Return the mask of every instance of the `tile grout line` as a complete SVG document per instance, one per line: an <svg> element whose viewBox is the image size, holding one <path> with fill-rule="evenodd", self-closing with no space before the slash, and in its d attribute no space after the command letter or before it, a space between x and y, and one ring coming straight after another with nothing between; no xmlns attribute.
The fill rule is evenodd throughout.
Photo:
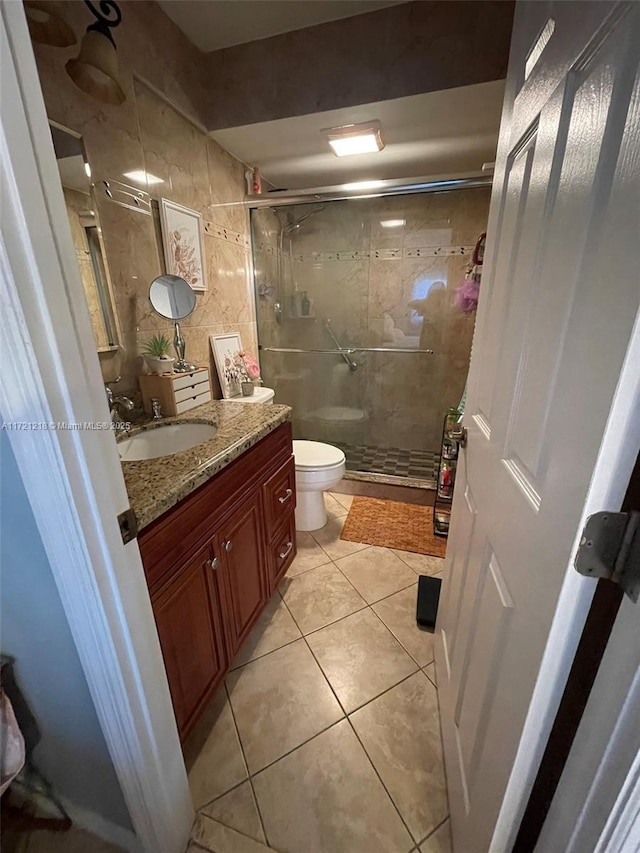
<svg viewBox="0 0 640 853"><path fill-rule="evenodd" d="M450 820L450 812L442 821L417 844L417 849L429 839L433 837L438 830L449 820Z"/></svg>
<svg viewBox="0 0 640 853"><path fill-rule="evenodd" d="M348 723L353 733L361 747L371 766L375 774L387 795L394 808L414 845L415 846L416 841L414 835L410 830L398 806L389 791L375 765L371 757L367 751L354 726L349 716L347 716ZM410 852L413 848L409 848Z"/></svg>
<svg viewBox="0 0 640 853"><path fill-rule="evenodd" d="M396 804L379 774L373 762L357 734L351 721L350 716L383 696L413 676L420 672L429 680L419 667L414 671L358 707L347 713L344 708L334 689L303 634L300 639L304 640L314 660L343 713L342 718L335 721L253 773L250 772L247 764L241 737L236 723L226 683L225 685L233 720L252 791L263 831L268 846L270 846L253 784L254 777L259 775L313 740L328 731L342 721L347 720L382 786L412 839L414 838ZM215 802L223 796L241 785L244 780L210 802ZM291 613L292 618L295 623L295 619Z"/></svg>
<svg viewBox="0 0 640 853"><path fill-rule="evenodd" d="M406 653L416 665L421 672L425 667L432 663L433 659L426 664L421 665L395 634L391 628L386 624L384 620L375 610L371 604L370 608L387 630L403 649ZM401 592L406 589L410 589L412 587L406 587L398 591ZM377 604L380 602L374 602Z"/></svg>
<svg viewBox="0 0 640 853"><path fill-rule="evenodd" d="M301 636L270 651L241 665L232 671L239 671L249 664L262 659L278 650L303 639L306 645L328 686L334 696L343 715L341 719L335 721L315 734L254 773L250 773L242 741L237 724L228 687L225 679L224 686L241 752L244 764L263 834L268 846L270 846L264 822L256 794L253 782L254 777L265 771L294 752L329 730L346 718L350 727L363 750L376 776L390 800L402 823L405 827L411 839L415 840L399 809L388 790L358 735L350 719L350 715L355 713L383 696L408 679L420 672L430 681L426 673L382 619L371 606L385 600L402 591L415 585L413 583L382 598L370 604L366 601L333 559L327 554L329 562L300 573L304 574L327 565L334 565L355 591L364 600L364 606L353 612L308 633L304 634L281 592L280 597L295 626L300 632ZM347 713L306 638L319 631L366 609L370 609L382 625L399 645L417 667L414 671L358 707ZM216 801L241 785L248 780L243 780L238 784L210 802L210 804ZM327 553L311 534L314 540L325 554ZM373 546L368 546L353 553L357 553ZM434 832L440 827L435 827ZM413 572L412 566L408 566ZM416 573L416 584L418 574ZM430 837L431 833L424 840Z"/></svg>
<svg viewBox="0 0 640 853"><path fill-rule="evenodd" d="M393 592L386 596L371 603L366 602L362 595L353 584L336 563L332 561L333 564L352 587L358 595L362 598L364 605L361 607L332 621L313 629L305 634L296 621L290 608L286 607L294 620L303 637L311 635L318 632L331 625L334 625L343 620L367 608L373 608L373 606L382 602L405 590L417 585L417 580L414 582ZM386 628L409 655L415 660L408 650L404 646L400 640L393 633L383 620L381 620ZM281 599L286 605L286 600L281 592ZM312 569L300 574L307 574L316 569ZM324 568L327 564L322 565L315 568ZM420 664L416 661L417 665L422 668ZM428 663L423 665L424 666L428 666ZM376 616L381 619L377 613ZM288 645L289 643L283 644ZM270 654L271 652L265 653ZM248 663L252 661L247 661ZM271 651L277 650L275 649Z"/></svg>
<svg viewBox="0 0 640 853"><path fill-rule="evenodd" d="M249 769L244 747L236 719L230 695L225 676L224 687L239 745L249 784L263 834L267 846L271 846L268 837L255 791Z"/></svg>
<svg viewBox="0 0 640 853"><path fill-rule="evenodd" d="M307 641L305 636L304 638L310 652L324 677L337 702L344 712L346 721L361 747L374 773L378 779L397 814L402 824L406 829L411 839L414 840L414 836L410 831L403 818L395 802L391 796L388 790L369 755L357 734L348 714L345 710L327 676ZM376 696L370 702L380 697ZM368 702L359 707L365 707ZM369 604L367 609L372 609Z"/></svg>
<svg viewBox="0 0 640 853"><path fill-rule="evenodd" d="M316 540L312 532L309 532L314 542L327 557L328 562L299 573L290 579L316 570L331 565L338 569L340 574L363 601L363 606L348 614L306 633L304 633L279 588L280 598L293 623L299 632L300 636L245 662L229 672L238 672L251 663L256 662L302 639L323 676L342 713L341 717L255 772L250 772L244 746L238 727L226 678L223 684L246 774L246 778L203 805L196 812L200 814L211 805L239 788L248 780L265 843L270 846L263 818L253 782L254 778L346 719L382 786L410 837L414 838L400 811L357 733L350 717L421 671L437 690L437 687L425 670L433 661L421 666L375 610L374 606L416 585L420 573L406 563L397 555L400 560L417 575L415 582L392 592L385 596L370 603L365 600L359 591L338 565L338 561L351 555L347 555L333 559ZM362 704L347 712L308 642L307 637L365 610L370 608L379 621L418 668ZM416 850L444 824L448 816L411 850ZM364 547L352 552L354 554L362 552L373 546L362 543ZM252 840L254 838L236 829L242 835Z"/></svg>
<svg viewBox="0 0 640 853"><path fill-rule="evenodd" d="M353 724L350 718L351 715L362 709L372 702L380 698L419 672L429 681L430 680L426 674L415 660L402 645L377 613L373 609L372 605L367 604L366 608L354 612L361 612L365 609L369 609L378 619L383 626L400 645L417 667L418 668L396 683L392 685L384 691L351 711L347 713L332 685L307 640L307 635L303 634L303 638L312 656L323 675L329 687L343 711L346 719L350 727L362 749L377 778L378 778L392 805L398 815L410 838L414 843L414 847L410 848L410 851L417 848L422 842L418 842L414 835L410 830L400 810L381 777L374 763L357 733ZM291 611L287 607L291 616L300 631L301 629ZM313 737L317 737L324 732L320 732ZM283 597L283 601L286 607L286 602ZM307 743L314 739L312 737ZM349 618L346 616L341 619ZM341 571L337 565L335 566ZM391 595L397 594L393 592ZM337 726L337 723L332 724ZM335 622L329 624L336 624Z"/></svg>
<svg viewBox="0 0 640 853"><path fill-rule="evenodd" d="M307 738L299 744L288 750L280 756L254 772L249 774L249 780L252 780L281 761L286 758L299 749L308 744L317 737L325 733L338 724L347 719L347 715L345 715L324 727L315 734Z"/></svg>
<svg viewBox="0 0 640 853"><path fill-rule="evenodd" d="M329 687L343 711L347 722L359 743L376 776L379 780L392 805L413 842L415 840L396 804L383 781L372 760L358 736L350 719L350 714L354 713L395 687L403 681L421 671L419 668L415 671L370 700L349 713L347 713L338 696L311 647L304 636L303 637L312 656L323 675ZM369 604L367 607L374 612Z"/></svg>

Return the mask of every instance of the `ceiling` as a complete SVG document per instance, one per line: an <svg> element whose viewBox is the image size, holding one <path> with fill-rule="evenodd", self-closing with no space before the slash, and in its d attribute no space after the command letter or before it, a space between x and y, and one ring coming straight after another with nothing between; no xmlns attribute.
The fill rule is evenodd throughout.
<svg viewBox="0 0 640 853"><path fill-rule="evenodd" d="M196 47L203 51L208 52L300 29L373 11L402 3L408 0L298 0L294 2L290 0L159 0L160 6Z"/></svg>
<svg viewBox="0 0 640 853"><path fill-rule="evenodd" d="M504 81L495 81L370 104L214 131L210 134L219 144L245 163L259 166L265 178L278 188L291 190L366 180L380 180L437 175L452 175L463 172L480 172L482 165L495 159L504 90ZM366 121L377 118L382 122L385 148L378 153L337 158L319 131L325 128Z"/></svg>

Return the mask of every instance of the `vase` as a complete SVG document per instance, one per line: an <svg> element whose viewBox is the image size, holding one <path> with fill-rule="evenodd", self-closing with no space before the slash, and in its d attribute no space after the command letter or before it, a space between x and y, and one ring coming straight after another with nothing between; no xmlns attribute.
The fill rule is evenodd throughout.
<svg viewBox="0 0 640 853"><path fill-rule="evenodd" d="M241 382L242 397L251 397L254 393L255 386L253 382Z"/></svg>
<svg viewBox="0 0 640 853"><path fill-rule="evenodd" d="M156 357L145 354L144 358L149 369L154 374L160 374L172 372L174 361L175 363L175 358L167 356L168 357Z"/></svg>

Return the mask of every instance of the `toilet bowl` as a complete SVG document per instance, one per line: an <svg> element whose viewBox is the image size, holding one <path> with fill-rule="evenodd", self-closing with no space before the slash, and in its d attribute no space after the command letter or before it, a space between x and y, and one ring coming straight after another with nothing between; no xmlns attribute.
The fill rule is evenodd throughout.
<svg viewBox="0 0 640 853"><path fill-rule="evenodd" d="M327 515L324 500L324 492L336 487L343 477L346 469L345 454L340 449L328 444L314 441L293 440L296 478L296 498L295 525L297 531L313 531L324 527L327 522Z"/></svg>
<svg viewBox="0 0 640 853"><path fill-rule="evenodd" d="M324 501L324 492L336 487L343 477L346 469L345 454L339 449L329 444L316 441L293 440L293 449L295 460L296 484L296 506L295 515L296 531L310 531L322 528L328 522ZM253 395L249 397L236 396L223 401L244 404L273 404L275 390L265 387L256 387Z"/></svg>

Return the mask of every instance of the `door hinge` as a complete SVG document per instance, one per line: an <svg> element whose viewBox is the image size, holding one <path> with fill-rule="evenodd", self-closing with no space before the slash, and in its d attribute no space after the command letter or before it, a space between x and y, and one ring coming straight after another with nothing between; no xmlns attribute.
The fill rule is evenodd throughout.
<svg viewBox="0 0 640 853"><path fill-rule="evenodd" d="M618 584L633 602L637 602L640 595L640 512L605 512L597 513L589 517L585 526L575 560L575 567L578 572L586 576L608 579Z"/></svg>
<svg viewBox="0 0 640 853"><path fill-rule="evenodd" d="M118 515L118 521L123 543L126 544L136 538L138 534L138 525L135 513L131 508L129 508Z"/></svg>

